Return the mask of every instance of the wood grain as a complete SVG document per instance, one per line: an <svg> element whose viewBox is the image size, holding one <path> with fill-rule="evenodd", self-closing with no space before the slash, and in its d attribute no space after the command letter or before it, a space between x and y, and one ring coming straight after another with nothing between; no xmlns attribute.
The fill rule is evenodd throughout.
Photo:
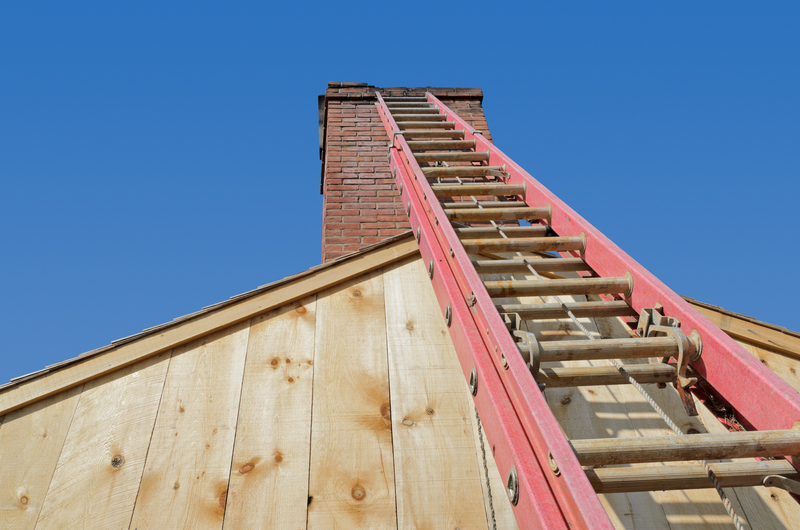
<svg viewBox="0 0 800 530"><path fill-rule="evenodd" d="M176 349L173 353L130 528L174 528L221 529L225 509L244 364L248 339L249 323L245 322Z"/></svg>
<svg viewBox="0 0 800 530"><path fill-rule="evenodd" d="M225 528L305 528L307 515L308 477L309 471L316 304L313 296L253 319L251 325L225 519Z"/></svg>
<svg viewBox="0 0 800 530"><path fill-rule="evenodd" d="M77 387L6 415L0 429L0 528L19 529L33 529L36 524L76 408L82 387Z"/></svg>
<svg viewBox="0 0 800 530"><path fill-rule="evenodd" d="M444 321L422 261L415 258L387 269L384 275L391 403L398 528L484 528L487 520L482 500L481 475L475 458L476 450L472 431L470 399L464 393L464 378Z"/></svg>
<svg viewBox="0 0 800 530"><path fill-rule="evenodd" d="M390 402L388 374L383 280L378 271L318 295L317 303L317 331L316 340L308 520L308 528L395 528L396 521Z"/></svg>
<svg viewBox="0 0 800 530"><path fill-rule="evenodd" d="M170 358L167 352L87 383L81 396L36 528L41 529L55 529L91 526L99 528L127 528L131 519ZM117 468L111 463L116 456L124 459L115 461Z"/></svg>

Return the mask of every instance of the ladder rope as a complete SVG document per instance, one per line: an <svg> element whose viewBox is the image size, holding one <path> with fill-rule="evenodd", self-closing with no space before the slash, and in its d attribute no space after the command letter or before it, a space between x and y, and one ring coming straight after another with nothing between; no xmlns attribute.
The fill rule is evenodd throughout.
<svg viewBox="0 0 800 530"><path fill-rule="evenodd" d="M628 373L618 359L609 359L613 366L622 374L647 401L669 427L675 435L682 436L686 435L637 381ZM737 530L744 530L743 522L734 509L727 495L721 487L715 474L706 460L701 460L704 469L718 494L728 514L731 518ZM586 336L590 340L597 340L589 330L585 327L568 307L556 294L552 296L573 322ZM543 279L521 252L514 253L522 259L529 271L534 274L538 281L543 281ZM505 240L509 238L495 220L490 220L492 225ZM474 196L469 196L479 209L485 209ZM460 177L454 176L459 184L464 184ZM446 162L441 162L444 166L449 167ZM441 182L440 176L437 180Z"/></svg>

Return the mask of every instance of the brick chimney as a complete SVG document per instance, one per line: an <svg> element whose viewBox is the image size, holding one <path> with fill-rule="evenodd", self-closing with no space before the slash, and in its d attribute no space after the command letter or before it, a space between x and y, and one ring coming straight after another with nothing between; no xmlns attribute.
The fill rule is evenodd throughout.
<svg viewBox="0 0 800 530"><path fill-rule="evenodd" d="M481 104L483 96L481 88L435 88L431 87L409 88L378 88L362 83L348 83L330 82L324 95L319 96L321 179L321 192L323 196L323 225L322 262L329 261L408 230L409 224L389 170L387 151L389 140L376 108L376 90L385 96L424 96L428 90L476 129L481 131L487 139L491 138Z"/></svg>

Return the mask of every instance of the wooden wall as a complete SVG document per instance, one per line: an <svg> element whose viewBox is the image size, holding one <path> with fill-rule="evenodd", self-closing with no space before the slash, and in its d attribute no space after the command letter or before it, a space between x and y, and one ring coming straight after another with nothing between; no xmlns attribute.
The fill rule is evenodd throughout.
<svg viewBox="0 0 800 530"><path fill-rule="evenodd" d="M478 425L462 373L421 260L412 257L91 381L8 414L0 420L0 528L210 528L516 528L499 474ZM569 437L586 438L664 434L663 423L629 386L546 390L546 397ZM604 495L601 499L618 528L732 528L714 490ZM790 528L800 517L799 506L780 490L737 488L729 493L738 510L757 528ZM669 413L701 431L725 430L706 410L696 419L685 418L673 390L650 387L651 392ZM796 360L745 342L745 346L797 388ZM554 321L531 330L548 340L571 337L577 331L567 322ZM625 334L617 319L598 319L584 324L604 337Z"/></svg>
<svg viewBox="0 0 800 530"><path fill-rule="evenodd" d="M8 414L0 425L0 528L308 528L486 528L493 515L505 529L516 525L490 454L484 467L472 404L453 348L421 261L413 258L319 293ZM489 503L485 469L488 465L495 498Z"/></svg>

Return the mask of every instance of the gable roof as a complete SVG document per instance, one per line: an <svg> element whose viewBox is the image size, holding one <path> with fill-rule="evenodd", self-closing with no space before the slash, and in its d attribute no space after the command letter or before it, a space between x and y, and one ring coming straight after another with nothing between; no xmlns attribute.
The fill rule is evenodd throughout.
<svg viewBox="0 0 800 530"><path fill-rule="evenodd" d="M410 232L406 232L302 272L232 297L228 300L205 307L199 311L177 318L170 322L146 329L139 333L113 341L110 345L86 352L76 357L48 366L42 370L15 378L0 387L0 416L41 399L71 388L90 380L191 341L197 338L246 320L414 254L418 252L418 247Z"/></svg>

